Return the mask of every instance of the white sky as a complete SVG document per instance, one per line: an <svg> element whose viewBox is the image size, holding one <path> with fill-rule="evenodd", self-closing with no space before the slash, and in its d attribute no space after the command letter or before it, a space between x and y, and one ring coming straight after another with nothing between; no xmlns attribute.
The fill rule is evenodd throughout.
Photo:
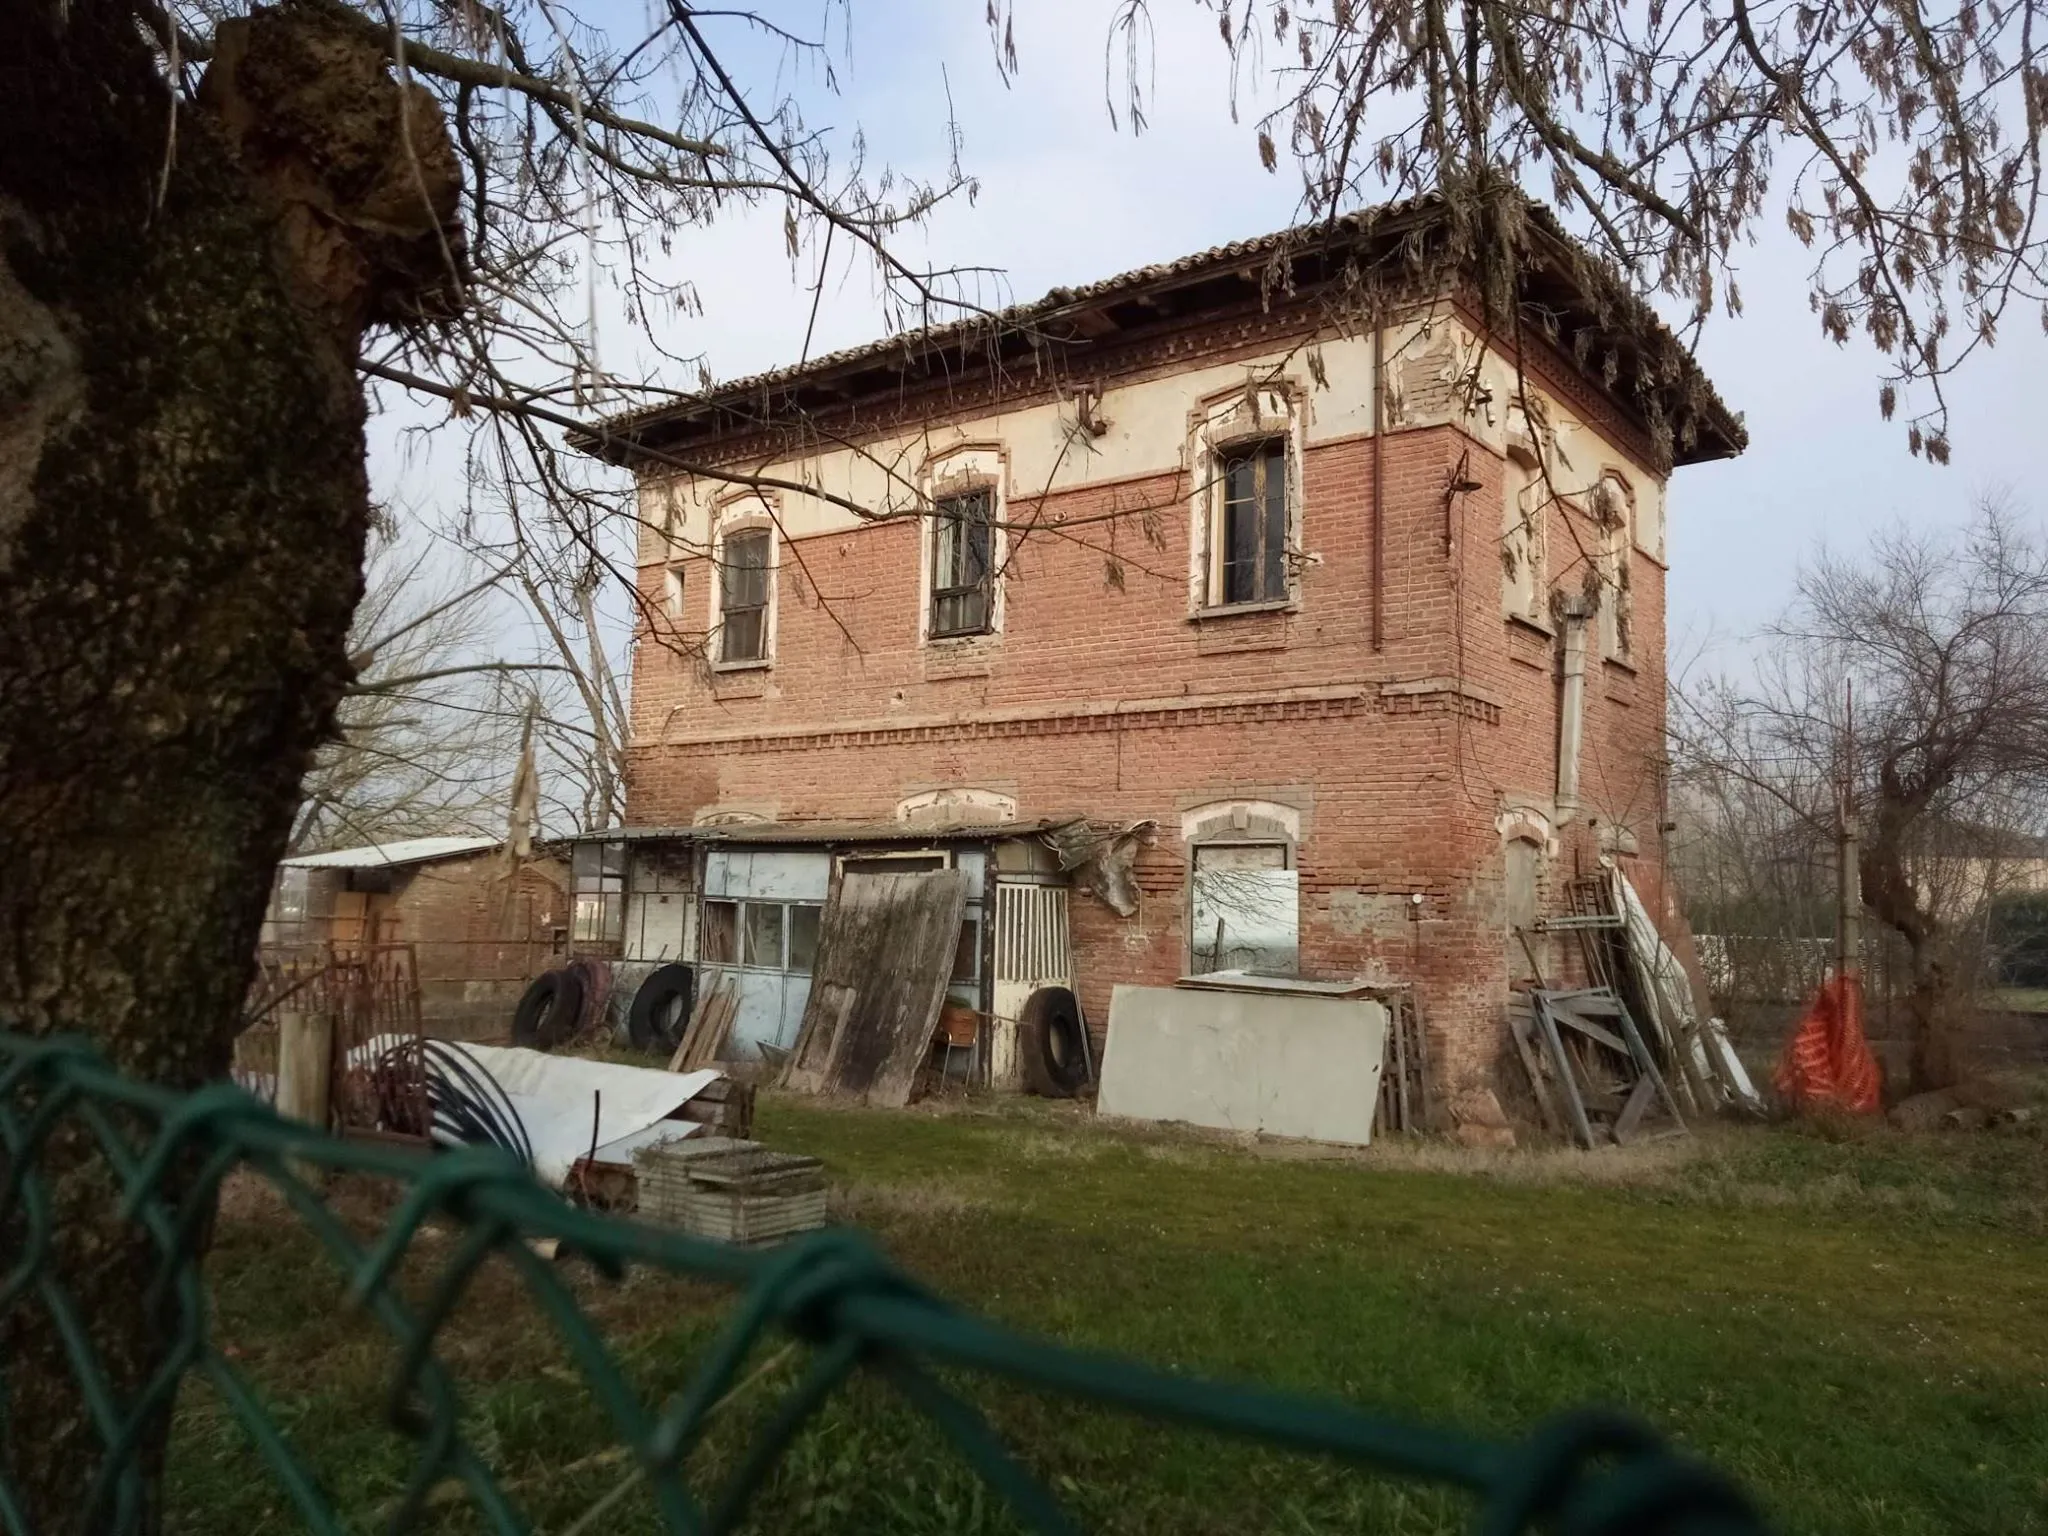
<svg viewBox="0 0 2048 1536"><path fill-rule="evenodd" d="M960 124L962 168L980 181L979 199L940 211L927 230L900 243L907 258L1003 268L1002 288L986 298L1018 300L1285 226L1294 218L1296 189L1288 166L1271 176L1260 168L1250 129L1229 121L1227 61L1211 10L1193 0L1151 0L1157 56L1149 129L1141 136L1112 129L1105 106L1105 47L1112 0L1020 0L1015 30L1022 70L1012 89L1002 85L982 23L982 6L965 0L854 0L850 11L815 0L780 6L768 3L779 22L814 35L821 14L829 15L840 95L826 95L813 69L795 77L813 126L829 124L842 153L854 127L865 133L870 161L932 178L943 175L948 98ZM1702 361L1730 406L1745 417L1753 443L1744 459L1680 472L1671 497L1671 644L1674 662L1752 631L1786 604L1798 564L1823 541L1851 546L1884 521L1943 526L1963 518L1979 492L2007 488L2031 511L2037 396L2048 340L2025 322L1952 385L1954 464L1943 470L1909 456L1902 427L1877 416L1878 360L1864 347L1837 348L1823 338L1805 300L1805 254L1787 235L1775 235L1741 261L1745 316L1717 322L1702 345ZM721 379L793 362L802 348L813 269L791 270L776 208L681 236L673 259L702 295L704 314L675 325L669 348L702 355ZM883 328L870 277L840 263L821 303L812 354L868 340ZM414 504L433 499L432 477L405 467L387 431L373 434L373 476ZM765 92L779 63L775 52L742 47L730 57ZM618 367L631 339L605 336L607 366ZM645 0L613 0L620 15L637 19Z"/></svg>

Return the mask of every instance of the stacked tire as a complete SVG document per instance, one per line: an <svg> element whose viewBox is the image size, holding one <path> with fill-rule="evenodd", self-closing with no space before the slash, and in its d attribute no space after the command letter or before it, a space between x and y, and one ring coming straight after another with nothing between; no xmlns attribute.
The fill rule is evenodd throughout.
<svg viewBox="0 0 2048 1536"><path fill-rule="evenodd" d="M630 1043L636 1048L656 1055L673 1053L691 1017L695 994L694 968L686 964L665 964L654 970L635 992L627 1020Z"/></svg>
<svg viewBox="0 0 2048 1536"><path fill-rule="evenodd" d="M513 1045L541 1050L549 1050L573 1037L580 1025L585 999L585 986L581 975L566 967L544 972L529 987L516 1007L512 1027Z"/></svg>

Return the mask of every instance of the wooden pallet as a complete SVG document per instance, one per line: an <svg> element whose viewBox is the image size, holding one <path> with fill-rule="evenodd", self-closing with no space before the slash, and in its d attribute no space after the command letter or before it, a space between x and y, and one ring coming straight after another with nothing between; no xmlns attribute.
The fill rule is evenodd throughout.
<svg viewBox="0 0 2048 1536"><path fill-rule="evenodd" d="M752 1142L730 1138L694 1139L643 1149L635 1158L640 1212L648 1219L678 1227L694 1235L745 1246L762 1246L824 1225L827 1203L823 1166L816 1158L771 1151Z"/></svg>

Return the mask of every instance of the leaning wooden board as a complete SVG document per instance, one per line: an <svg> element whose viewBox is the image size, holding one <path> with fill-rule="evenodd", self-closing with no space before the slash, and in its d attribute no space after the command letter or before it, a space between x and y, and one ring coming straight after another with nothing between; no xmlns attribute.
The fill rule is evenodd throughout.
<svg viewBox="0 0 2048 1536"><path fill-rule="evenodd" d="M929 1045L951 973L967 894L966 876L958 870L918 874L845 874L822 914L812 986L798 1038L784 1071L784 1085L806 1092L845 1095L886 1107L906 1104Z"/></svg>

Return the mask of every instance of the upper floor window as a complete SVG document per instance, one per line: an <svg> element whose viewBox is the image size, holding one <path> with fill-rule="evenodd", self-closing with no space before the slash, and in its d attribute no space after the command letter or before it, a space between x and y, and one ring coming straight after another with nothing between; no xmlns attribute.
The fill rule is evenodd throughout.
<svg viewBox="0 0 2048 1536"><path fill-rule="evenodd" d="M1598 567L1600 576L1599 627L1602 658L1627 664L1633 662L1633 619L1632 564L1634 497L1628 482L1610 471L1594 488L1590 497L1592 515L1599 529Z"/></svg>
<svg viewBox="0 0 2048 1536"><path fill-rule="evenodd" d="M1546 521L1549 497L1547 480L1539 468L1532 469L1511 456L1503 475L1501 547L1503 615L1547 628Z"/></svg>
<svg viewBox="0 0 2048 1536"><path fill-rule="evenodd" d="M1192 418L1188 463L1195 468L1190 527L1190 611L1195 616L1224 609L1278 607L1297 596L1301 563L1301 420L1299 403L1290 385L1283 383L1242 389L1203 403Z"/></svg>
<svg viewBox="0 0 2048 1536"><path fill-rule="evenodd" d="M1288 457L1285 439L1271 439L1231 448L1218 455L1217 518L1213 536L1215 579L1211 600L1217 606L1285 600L1288 593Z"/></svg>
<svg viewBox="0 0 2048 1536"><path fill-rule="evenodd" d="M769 659L773 532L768 529L745 529L727 533L720 542L717 558L719 585L719 660L723 663L759 663Z"/></svg>
<svg viewBox="0 0 2048 1536"><path fill-rule="evenodd" d="M984 487L937 499L933 511L930 634L934 638L987 634L993 627L993 566L995 498L992 488Z"/></svg>

